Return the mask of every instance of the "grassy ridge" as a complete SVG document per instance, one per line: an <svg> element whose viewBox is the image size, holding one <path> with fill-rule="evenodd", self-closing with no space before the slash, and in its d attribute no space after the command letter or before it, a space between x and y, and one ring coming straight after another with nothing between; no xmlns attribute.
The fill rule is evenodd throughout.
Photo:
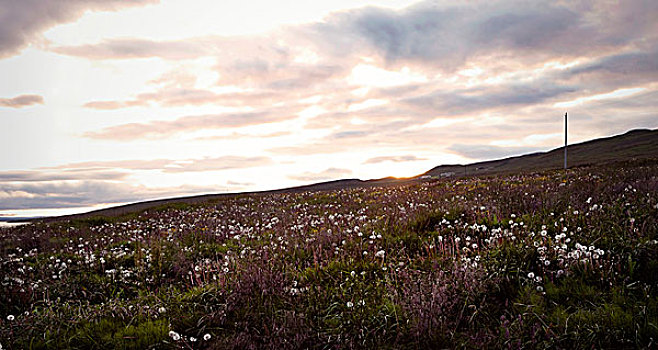
<svg viewBox="0 0 658 350"><path fill-rule="evenodd" d="M647 159L654 158L658 152L658 130L639 129L629 131L620 135L596 139L568 146L568 167L597 165L602 166L609 163L633 159ZM553 169L562 169L564 162L564 148L561 147L550 151L536 153L496 160L480 162L466 165L441 165L430 170L425 174L433 176L441 176L441 174L452 173L456 176L471 175L510 174L531 171L543 171Z"/></svg>
<svg viewBox="0 0 658 350"><path fill-rule="evenodd" d="M214 201L154 209L117 219L96 218L60 223L32 225L0 230L0 344L7 349L42 348L191 348L214 349L293 348L651 348L658 338L658 160L644 160L603 167L586 167L570 170L568 174L549 172L431 182L402 186L228 197Z"/></svg>

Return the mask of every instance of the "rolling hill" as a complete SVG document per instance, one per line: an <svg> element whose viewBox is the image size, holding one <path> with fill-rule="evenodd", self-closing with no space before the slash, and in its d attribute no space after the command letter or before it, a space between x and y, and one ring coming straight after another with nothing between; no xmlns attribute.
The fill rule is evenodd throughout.
<svg viewBox="0 0 658 350"><path fill-rule="evenodd" d="M596 139L568 146L568 167L592 165L599 165L611 162L647 158L658 157L658 130L640 129L629 131L623 134L609 137ZM563 167L564 146L547 152L541 152L496 160L480 162L464 165L444 165L438 166L421 175L426 176L439 177L473 175L487 175L492 174L559 169Z"/></svg>

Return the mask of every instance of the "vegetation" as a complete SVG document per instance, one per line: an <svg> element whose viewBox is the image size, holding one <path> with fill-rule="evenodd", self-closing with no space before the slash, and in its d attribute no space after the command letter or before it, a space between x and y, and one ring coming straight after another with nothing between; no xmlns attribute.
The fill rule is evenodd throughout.
<svg viewBox="0 0 658 350"><path fill-rule="evenodd" d="M0 229L0 343L3 349L57 348L86 349L196 348L200 349L325 348L655 348L658 336L658 160L645 160L612 165L513 175L433 181L402 186L228 197L204 204L164 207L115 219L101 218Z"/></svg>

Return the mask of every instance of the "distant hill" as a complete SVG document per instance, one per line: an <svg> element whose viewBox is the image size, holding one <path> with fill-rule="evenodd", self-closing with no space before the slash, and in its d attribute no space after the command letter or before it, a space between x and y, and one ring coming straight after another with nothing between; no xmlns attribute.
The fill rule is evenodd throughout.
<svg viewBox="0 0 658 350"><path fill-rule="evenodd" d="M563 167L563 147L550 151L464 165L444 165L438 166L423 174L411 178L401 179L390 177L370 180L350 179L337 180L290 188L257 192L212 194L183 197L146 201L93 211L86 213L36 219L47 222L103 216L113 217L141 211L156 207L179 204L189 204L200 203L238 195L254 195L274 193L290 193L308 191L319 191L380 186L391 186L407 184L421 181L428 177L436 178L470 176L558 169ZM605 138L601 138L568 146L568 167L601 164L617 161L646 158L658 158L658 130L631 130L624 134ZM11 221L30 221L34 219L15 218Z"/></svg>
<svg viewBox="0 0 658 350"><path fill-rule="evenodd" d="M576 144L568 145L567 151L568 155L568 167L602 164L610 162L646 158L658 158L658 130L640 129L628 131L627 133L610 137L596 139ZM445 177L471 175L483 175L503 173L511 173L525 171L536 171L563 168L564 154L564 146L547 152L542 152L496 160L480 162L464 165L444 165L438 166L419 176Z"/></svg>

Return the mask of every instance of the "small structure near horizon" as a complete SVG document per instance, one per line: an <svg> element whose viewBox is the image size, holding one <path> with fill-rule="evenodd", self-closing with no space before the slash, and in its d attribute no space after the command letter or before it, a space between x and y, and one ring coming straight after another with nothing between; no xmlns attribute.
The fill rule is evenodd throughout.
<svg viewBox="0 0 658 350"><path fill-rule="evenodd" d="M567 170L567 112L565 112L564 121L564 170Z"/></svg>

